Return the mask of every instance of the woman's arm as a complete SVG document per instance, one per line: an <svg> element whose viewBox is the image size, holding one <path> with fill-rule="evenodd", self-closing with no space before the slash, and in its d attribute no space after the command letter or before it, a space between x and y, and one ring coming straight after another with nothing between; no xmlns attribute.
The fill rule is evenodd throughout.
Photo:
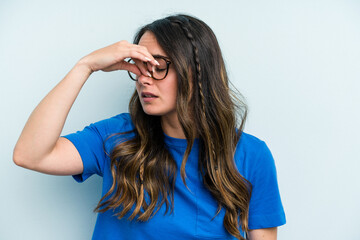
<svg viewBox="0 0 360 240"><path fill-rule="evenodd" d="M273 227L275 228L269 228L250 230L249 233L249 239L252 240L276 240L277 238L277 227Z"/></svg>
<svg viewBox="0 0 360 240"><path fill-rule="evenodd" d="M85 82L91 74L91 70L84 64L76 64L73 68L44 98L38 105L31 114L22 132L14 149L13 156L13 160L18 166L45 173L57 175L77 174L82 172L83 168L81 158L74 146L66 139L59 138L60 135L71 107Z"/></svg>
<svg viewBox="0 0 360 240"><path fill-rule="evenodd" d="M65 138L61 138L60 135L69 112L82 87L90 76L92 72L100 70L105 71L124 70L133 71L136 75L147 70L132 64L128 63L123 59L130 57L144 61L150 61L155 65L156 61L145 47L132 44L125 41L122 41L93 52L81 59L65 77L65 78L56 85L39 104L31 114L18 140L13 152L13 161L19 166L44 173L58 175L72 175L82 173L83 167L81 157L73 144Z"/></svg>

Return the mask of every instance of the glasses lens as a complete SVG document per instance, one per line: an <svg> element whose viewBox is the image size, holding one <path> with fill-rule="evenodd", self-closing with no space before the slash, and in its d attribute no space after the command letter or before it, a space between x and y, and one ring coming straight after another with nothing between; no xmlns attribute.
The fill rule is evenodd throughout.
<svg viewBox="0 0 360 240"><path fill-rule="evenodd" d="M128 60L129 63L139 66L139 64L144 64L145 70L147 69L150 73L151 72L152 77L157 80L160 80L165 78L168 70L168 64L165 59L161 58L155 58L159 64L160 65L155 66L149 63L150 62L145 62L135 61L131 59ZM128 72L128 73L131 79L135 81L137 81L139 77L139 76L129 71Z"/></svg>
<svg viewBox="0 0 360 240"><path fill-rule="evenodd" d="M155 58L159 63L161 65L155 66L154 66L152 74L154 79L161 79L165 78L166 74L168 70L168 68L167 70L168 65L165 59L161 58Z"/></svg>
<svg viewBox="0 0 360 240"><path fill-rule="evenodd" d="M137 81L139 76L138 76L135 74L129 71L128 72L128 73L131 79L135 81ZM136 64L135 61L134 61L131 59L129 59L128 62L135 65Z"/></svg>

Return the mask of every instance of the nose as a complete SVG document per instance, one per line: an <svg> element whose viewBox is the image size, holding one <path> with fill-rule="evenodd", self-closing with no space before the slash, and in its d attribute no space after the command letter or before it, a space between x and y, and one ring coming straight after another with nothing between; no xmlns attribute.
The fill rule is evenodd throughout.
<svg viewBox="0 0 360 240"><path fill-rule="evenodd" d="M137 82L141 85L152 85L154 80L152 77L145 75L141 74L143 75L141 75L138 77L138 81Z"/></svg>

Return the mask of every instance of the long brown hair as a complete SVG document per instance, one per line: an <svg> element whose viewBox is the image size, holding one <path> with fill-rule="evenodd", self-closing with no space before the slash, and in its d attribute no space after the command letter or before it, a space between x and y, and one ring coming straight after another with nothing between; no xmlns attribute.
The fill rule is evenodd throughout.
<svg viewBox="0 0 360 240"><path fill-rule="evenodd" d="M186 179L185 166L195 139L199 138L200 145L198 162L204 184L218 202L217 216L223 206L226 210L224 220L224 225L228 232L239 239L245 239L240 235L239 226L243 231L248 232L248 212L251 193L251 184L238 172L234 160L234 153L244 127L247 113L247 107L245 103L239 100L240 93L234 94L229 86L229 82L224 62L218 42L212 30L203 21L187 15L174 15L156 21L141 28L134 38L134 43L138 44L140 39L145 32L149 31L154 34L159 44L168 55L177 72L178 86L176 111L178 118L187 140L187 146L180 169L180 175L186 186ZM121 142L114 147L110 154L113 183L107 194L102 198L94 211L101 212L122 207L116 215L121 218L130 212L129 220L135 219L146 221L154 215L165 202L167 212L169 208L173 212L174 187L177 169L176 163L165 146L160 117L144 114L136 89L129 102L129 110L134 127L133 136ZM149 197L149 204L144 199L147 193ZM124 137L124 132L118 134Z"/></svg>

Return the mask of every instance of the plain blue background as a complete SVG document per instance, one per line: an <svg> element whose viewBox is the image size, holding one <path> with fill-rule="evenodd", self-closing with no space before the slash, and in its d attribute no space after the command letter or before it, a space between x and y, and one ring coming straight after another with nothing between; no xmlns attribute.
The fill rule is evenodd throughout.
<svg viewBox="0 0 360 240"><path fill-rule="evenodd" d="M96 216L92 211L101 196L101 177L93 177L79 185L69 176L64 177L41 174L17 167L12 161L12 151L24 125L32 111L46 94L61 80L80 58L93 51L123 39L131 41L138 27L169 14L180 12L192 14L207 22L218 37L228 69L230 78L247 100L250 110L245 131L266 141L276 161L280 190L287 217L287 224L279 229L278 240L319 239L359 239L360 191L360 139L360 93L360 2L347 0L249 1L164 1L97 1L81 0L43 1L37 0L29 1L3 0L0 4L0 95L1 99L0 176L1 191L0 204L0 240L34 239L90 239L94 227ZM62 134L74 132L93 122L127 111L127 104L134 85L125 72L98 72L93 74L84 86L69 115Z"/></svg>

